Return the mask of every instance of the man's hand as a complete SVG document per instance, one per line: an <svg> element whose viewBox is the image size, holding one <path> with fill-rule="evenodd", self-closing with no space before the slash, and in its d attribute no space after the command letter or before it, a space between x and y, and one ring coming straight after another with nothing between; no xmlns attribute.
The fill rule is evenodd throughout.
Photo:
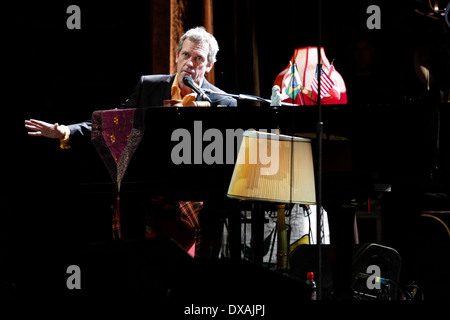
<svg viewBox="0 0 450 320"><path fill-rule="evenodd" d="M31 120L25 120L25 127L33 131L28 132L28 135L33 136L42 136L55 139L63 139L68 129L65 125L58 125L58 123L52 124L37 120L29 119Z"/></svg>

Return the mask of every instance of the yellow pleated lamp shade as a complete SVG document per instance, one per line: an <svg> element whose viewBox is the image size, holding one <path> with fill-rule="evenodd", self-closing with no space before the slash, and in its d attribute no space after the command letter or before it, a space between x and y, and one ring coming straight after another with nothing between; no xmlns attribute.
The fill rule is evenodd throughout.
<svg viewBox="0 0 450 320"><path fill-rule="evenodd" d="M245 131L236 161L234 170L228 191L228 197L246 200L255 200L284 203L316 204L315 194L314 171L311 143L309 139L271 133L254 131Z"/></svg>

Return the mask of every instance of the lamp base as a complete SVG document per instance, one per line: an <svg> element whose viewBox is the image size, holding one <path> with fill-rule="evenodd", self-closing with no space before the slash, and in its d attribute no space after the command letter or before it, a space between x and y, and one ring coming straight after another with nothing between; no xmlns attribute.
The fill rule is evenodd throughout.
<svg viewBox="0 0 450 320"><path fill-rule="evenodd" d="M277 245L278 243L277 260L277 270L282 272L284 271L288 271L289 268L288 263L288 252L287 233L285 219L285 204L276 204L277 210L277 234L278 240Z"/></svg>

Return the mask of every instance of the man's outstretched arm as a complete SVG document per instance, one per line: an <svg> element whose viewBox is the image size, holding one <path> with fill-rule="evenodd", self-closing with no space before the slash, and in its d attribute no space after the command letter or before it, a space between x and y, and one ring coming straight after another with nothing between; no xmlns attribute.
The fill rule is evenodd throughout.
<svg viewBox="0 0 450 320"><path fill-rule="evenodd" d="M68 142L70 135L70 130L67 126L56 123L53 124L38 120L31 119L29 120L25 120L25 127L30 130L27 135L34 136L41 136L54 139L59 139L61 142L61 148L65 149L69 148Z"/></svg>

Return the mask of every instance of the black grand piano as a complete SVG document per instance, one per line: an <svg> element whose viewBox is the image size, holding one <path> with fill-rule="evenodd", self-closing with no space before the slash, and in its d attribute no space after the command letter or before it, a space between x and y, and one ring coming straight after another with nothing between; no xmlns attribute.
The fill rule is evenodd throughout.
<svg viewBox="0 0 450 320"><path fill-rule="evenodd" d="M375 184L390 185L391 191L383 197L383 242L400 250L408 259L403 247L409 247L409 242L403 240L414 236L418 216L422 210L429 209L449 210L450 146L450 109L448 104L430 103L426 104L356 105L322 105L322 119L324 124L323 149L323 205L328 213L332 243L351 243L353 239L353 218L358 204L376 193ZM200 200L210 204L216 214L234 220L234 225L230 225L230 241L231 257L239 260L241 255L239 204L226 196L234 165L233 159L237 156L238 133L248 129L265 130L279 129L282 134L312 137L313 154L316 158L316 127L318 120L318 106L288 107L273 107L263 106L240 108L199 108L157 107L145 109L143 116L144 133L138 147L132 156L121 184L121 215L124 238L139 239L144 236L144 220L141 209L153 198L163 197L176 200ZM87 203L93 204L90 210L91 231L98 240L110 237L110 210L118 190L108 175L100 174L80 183L80 193ZM178 153L184 159L184 163L174 163L173 150L180 150L181 138L174 138L174 132L191 137L190 141L184 141L190 148L190 154ZM200 150L213 156L214 161L210 164L202 157L194 157ZM223 141L216 142L214 138L218 132L222 133ZM211 154L211 147L215 142L217 147ZM106 173L105 166L96 171Z"/></svg>
<svg viewBox="0 0 450 320"><path fill-rule="evenodd" d="M232 160L237 154L239 130L255 129L268 131L278 129L283 134L313 137L313 149L318 115L317 106L297 107L210 108L196 108L156 107L146 109L144 115L145 128L143 138L131 159L123 179L121 192L144 191L149 195L164 195L190 200L226 196L226 192L234 165ZM365 175L371 179L370 183L381 181L388 183L403 179L422 181L440 181L445 187L449 169L449 140L450 109L447 104L405 105L322 105L322 119L324 123L324 142L323 169L325 173L342 172ZM172 136L178 129L189 134L191 141L182 141L191 147L191 154L183 157L183 163L174 164L172 150L180 150L181 137ZM195 156L198 151L212 153L213 157L212 164ZM214 141L214 138L204 136L206 131L222 132L223 141ZM93 177L91 186L95 186L98 181ZM214 148L221 144L224 148Z"/></svg>
<svg viewBox="0 0 450 320"><path fill-rule="evenodd" d="M240 132L249 129L268 131L278 129L283 134L311 137L314 152L318 111L317 106L287 107L263 107L240 108L201 108L155 107L146 109L143 113L144 131L142 140L130 160L121 184L122 210L132 212L141 200L162 196L178 200L198 200L212 202L218 208L225 208L228 201L226 194L237 154ZM450 109L448 104L424 104L364 105L322 105L322 118L324 125L323 156L323 207L338 205L353 199L366 199L372 195L376 183L396 185L419 192L448 193L450 169L449 148ZM105 174L91 177L81 183L81 192L90 195L116 192L113 182ZM123 213L122 217L125 221L136 219L133 227L123 232L134 238L140 232L136 224L139 219L134 213ZM183 132L189 135L191 141L182 141L186 146L190 145L190 156L179 152L182 138L174 132ZM199 152L207 152L214 160L209 163L202 157L198 157ZM184 159L181 163L174 163L174 150ZM208 133L222 133L223 141L215 141L214 134L204 135ZM96 168L101 172L106 168Z"/></svg>

